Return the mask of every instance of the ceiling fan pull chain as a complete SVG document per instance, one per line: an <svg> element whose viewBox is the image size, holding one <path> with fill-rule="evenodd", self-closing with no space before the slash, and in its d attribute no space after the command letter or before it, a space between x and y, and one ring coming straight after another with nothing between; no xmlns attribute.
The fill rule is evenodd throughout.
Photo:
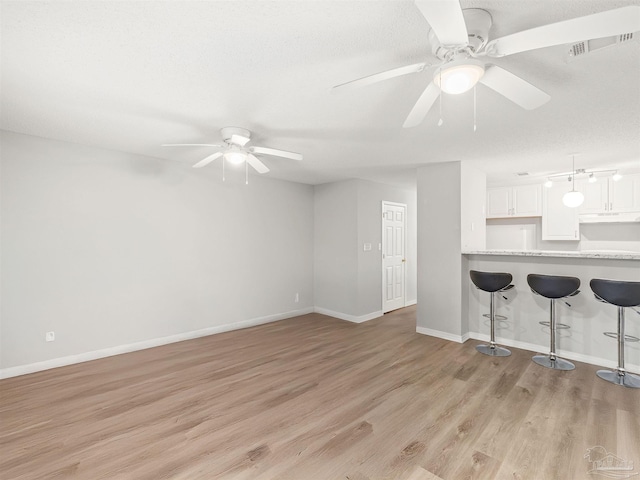
<svg viewBox="0 0 640 480"><path fill-rule="evenodd" d="M442 101L443 93L444 92L440 91L439 98L439 113L440 117L437 125L439 126L439 127L443 125L442 110ZM441 79L442 81L442 72L441 68L439 72L440 80L440 84L442 84Z"/></svg>
<svg viewBox="0 0 640 480"><path fill-rule="evenodd" d="M222 180L224 183L225 179L225 159L223 155L222 160Z"/></svg>
<svg viewBox="0 0 640 480"><path fill-rule="evenodd" d="M248 163L245 159L245 185L248 185Z"/></svg>
<svg viewBox="0 0 640 480"><path fill-rule="evenodd" d="M474 122L473 127L473 131L476 132L477 128L477 121L476 123L477 117L477 112L476 103L477 105L476 98L476 86L474 86L473 91L473 97L474 115L474 119L473 117Z"/></svg>

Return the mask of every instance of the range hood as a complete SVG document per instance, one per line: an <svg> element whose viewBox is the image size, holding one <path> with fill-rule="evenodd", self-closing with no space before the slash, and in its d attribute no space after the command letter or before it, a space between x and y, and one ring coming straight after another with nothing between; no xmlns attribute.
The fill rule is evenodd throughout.
<svg viewBox="0 0 640 480"><path fill-rule="evenodd" d="M579 223L625 223L640 222L640 210L635 212L613 213L601 213L579 214Z"/></svg>

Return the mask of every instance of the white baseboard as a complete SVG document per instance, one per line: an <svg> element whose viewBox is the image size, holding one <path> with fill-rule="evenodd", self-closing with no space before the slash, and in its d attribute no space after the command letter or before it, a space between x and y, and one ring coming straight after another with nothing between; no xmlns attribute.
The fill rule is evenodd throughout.
<svg viewBox="0 0 640 480"><path fill-rule="evenodd" d="M181 333L169 336L101 349L29 364L0 369L0 379L13 377L64 366L88 361L159 346L182 341L229 331L246 328L315 312L312 306L307 308L250 319L228 324L214 326L199 330Z"/></svg>
<svg viewBox="0 0 640 480"><path fill-rule="evenodd" d="M561 357L567 359L604 367L609 368L617 368L617 361L574 352L566 351L558 349L556 353ZM541 345L510 339L500 337L496 337L496 343L502 345L521 349L539 353L549 353L549 345ZM486 342L490 342L490 335L473 332L469 332L469 338ZM640 366L627 363L625 366L627 371L634 372L640 372Z"/></svg>
<svg viewBox="0 0 640 480"><path fill-rule="evenodd" d="M405 307L412 306L417 304L417 300L415 299L404 302L405 303Z"/></svg>
<svg viewBox="0 0 640 480"><path fill-rule="evenodd" d="M467 332L463 335L458 335L447 332L432 329L424 327L416 326L416 332L425 335L427 335L459 343L463 343L469 339L469 335Z"/></svg>
<svg viewBox="0 0 640 480"><path fill-rule="evenodd" d="M383 314L382 310L378 311L372 312L368 314L357 316L352 315L334 311L325 308L319 307L314 307L314 312L355 323L361 323L384 315Z"/></svg>

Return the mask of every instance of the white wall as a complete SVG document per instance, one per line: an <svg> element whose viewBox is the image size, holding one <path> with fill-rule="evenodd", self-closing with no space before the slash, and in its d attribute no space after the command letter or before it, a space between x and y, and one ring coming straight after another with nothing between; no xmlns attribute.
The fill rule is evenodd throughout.
<svg viewBox="0 0 640 480"><path fill-rule="evenodd" d="M462 317L462 306L463 302L461 277L463 268L461 250L461 162L431 164L418 169L418 251L417 330L420 332L460 341L463 334Z"/></svg>
<svg viewBox="0 0 640 480"><path fill-rule="evenodd" d="M408 213L407 232L407 272L406 301L413 302L416 298L416 278L417 274L416 245L417 216L415 191L363 180L350 180L315 186L315 221L314 286L316 306L320 311L353 321L362 321L382 314L382 259L378 244L382 242L381 207L383 200L407 204ZM363 243L372 243L372 251L363 252Z"/></svg>
<svg viewBox="0 0 640 480"><path fill-rule="evenodd" d="M357 222L357 184L355 180L350 180L314 186L314 291L315 305L328 311L357 316L358 305L357 298L358 289Z"/></svg>
<svg viewBox="0 0 640 480"><path fill-rule="evenodd" d="M228 182L222 183L215 170L194 170L187 166L173 162L2 132L1 140L1 317L1 365L3 369L206 329L227 328L268 317L292 315L313 308L313 187L253 175L245 187L242 172L228 172ZM46 331L55 331L56 341L44 343ZM301 302L293 303L297 291Z"/></svg>
<svg viewBox="0 0 640 480"><path fill-rule="evenodd" d="M486 203L482 201L486 196L486 174L482 171L470 165L470 162L461 162L461 245L463 250L484 250L486 247Z"/></svg>

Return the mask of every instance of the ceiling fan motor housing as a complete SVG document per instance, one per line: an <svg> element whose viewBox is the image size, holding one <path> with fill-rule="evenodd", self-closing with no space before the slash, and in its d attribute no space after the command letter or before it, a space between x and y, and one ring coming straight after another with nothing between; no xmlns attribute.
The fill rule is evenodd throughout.
<svg viewBox="0 0 640 480"><path fill-rule="evenodd" d="M233 138L235 136L240 137L247 140L243 143L245 143L249 140L251 136L251 132L246 129L238 127L223 127L220 131L222 137L225 143L234 144L236 143Z"/></svg>
<svg viewBox="0 0 640 480"><path fill-rule="evenodd" d="M462 10L468 34L468 45L442 45L431 28L428 35L432 49L432 53L444 61L452 53L458 51L465 47L473 53L479 52L487 43L489 36L489 31L492 25L492 17L487 10L471 8Z"/></svg>

